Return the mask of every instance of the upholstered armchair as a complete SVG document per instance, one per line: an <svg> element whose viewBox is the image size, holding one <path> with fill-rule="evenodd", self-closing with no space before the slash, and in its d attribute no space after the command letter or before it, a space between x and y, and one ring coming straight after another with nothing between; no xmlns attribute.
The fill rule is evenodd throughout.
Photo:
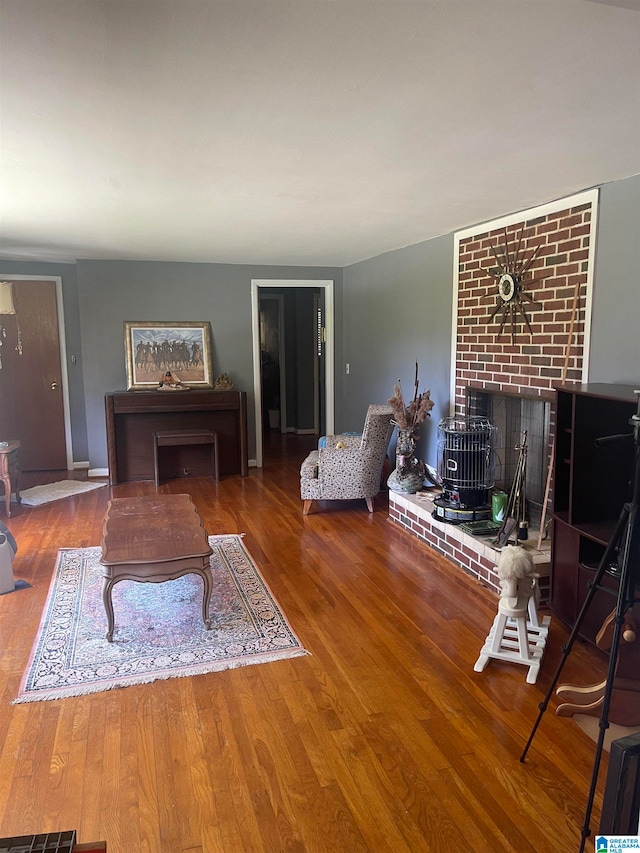
<svg viewBox="0 0 640 853"><path fill-rule="evenodd" d="M382 469L393 428L391 407L385 405L372 404L368 408L362 435L347 435L327 436L325 446L310 453L301 465L301 498L303 502L303 514L308 515L314 500L344 500L365 499L369 512L374 512L373 497L379 492Z"/></svg>

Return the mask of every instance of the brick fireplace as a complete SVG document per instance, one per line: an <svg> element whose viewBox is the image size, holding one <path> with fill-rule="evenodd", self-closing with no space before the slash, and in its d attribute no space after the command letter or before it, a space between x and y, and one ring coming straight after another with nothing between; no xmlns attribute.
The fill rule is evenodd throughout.
<svg viewBox="0 0 640 853"><path fill-rule="evenodd" d="M546 439L536 448L537 460L528 455L528 462L546 476L554 433L554 386L563 381L587 381L588 340L598 196L595 190L457 233L455 243L453 301L451 413L473 414L466 405L474 390L547 403ZM490 588L499 589L495 566L497 554L487 541L463 533L457 526L432 518L430 496L390 494L390 518L456 562ZM520 266L535 255L523 280L521 307L528 316L531 333L518 310L513 337L510 315L499 335L503 315L500 309L491 321L489 316L498 303L496 256L514 258L517 250ZM532 529L525 547L532 548L541 576L548 575L549 543L544 541L540 553L536 549L538 533Z"/></svg>

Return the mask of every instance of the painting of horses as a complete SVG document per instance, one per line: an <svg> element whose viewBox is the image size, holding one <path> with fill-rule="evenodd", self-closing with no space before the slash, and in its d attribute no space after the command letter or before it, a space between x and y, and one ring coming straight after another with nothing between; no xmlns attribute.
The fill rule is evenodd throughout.
<svg viewBox="0 0 640 853"><path fill-rule="evenodd" d="M169 371L172 378L183 386L202 388L211 388L211 345L210 324L206 322L140 322L126 321L124 325L127 379L127 390L153 390L159 388Z"/></svg>

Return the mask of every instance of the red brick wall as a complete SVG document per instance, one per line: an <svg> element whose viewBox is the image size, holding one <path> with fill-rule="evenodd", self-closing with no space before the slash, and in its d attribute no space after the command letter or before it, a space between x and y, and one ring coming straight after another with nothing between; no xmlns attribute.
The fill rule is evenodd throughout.
<svg viewBox="0 0 640 853"><path fill-rule="evenodd" d="M532 329L531 335L519 313L515 339L512 343L510 317L498 338L502 311L498 312L490 323L489 316L499 299L496 279L488 271L498 267L490 244L500 253L505 242L505 228L483 232L461 240L459 246L457 327L455 380L455 410L461 414L465 411L465 388L469 386L512 393L546 397L553 397L553 386L561 382L569 334L575 290L578 286L578 309L575 320L566 381L581 380L582 376L592 203L588 202L540 217L510 224L506 231L512 258L523 230L518 259L528 261L538 244L542 244L523 281L523 292L542 305L540 310L525 299L523 305ZM543 276L544 280L531 283L533 279Z"/></svg>

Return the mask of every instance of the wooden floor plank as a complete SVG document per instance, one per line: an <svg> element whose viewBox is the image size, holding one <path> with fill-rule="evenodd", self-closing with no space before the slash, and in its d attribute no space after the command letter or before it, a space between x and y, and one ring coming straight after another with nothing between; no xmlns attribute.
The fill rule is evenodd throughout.
<svg viewBox="0 0 640 853"><path fill-rule="evenodd" d="M537 684L527 685L523 666L492 661L481 674L472 668L494 617L497 601L492 593L388 519L382 494L372 516L363 502L327 502L304 518L299 493L299 465L316 438L273 433L265 437L265 469L251 469L248 476L166 481L159 493L190 493L210 533L239 533L310 656L183 679L174 679L46 703L12 705L36 635L59 548L98 546L108 498L156 493L152 481L108 487L35 508L17 506L9 524L20 546L14 572L33 586L0 598L0 836L77 828L82 841L107 840L109 853L440 853L450 849L536 853L578 848L595 746L572 720L555 717L553 697L524 764L518 760L567 640L568 629L553 617L547 649ZM602 678L607 659L592 647L578 642L567 663L564 680L587 684ZM607 760L604 755L591 825L597 829ZM29 474L22 487L62 479L54 474Z"/></svg>

